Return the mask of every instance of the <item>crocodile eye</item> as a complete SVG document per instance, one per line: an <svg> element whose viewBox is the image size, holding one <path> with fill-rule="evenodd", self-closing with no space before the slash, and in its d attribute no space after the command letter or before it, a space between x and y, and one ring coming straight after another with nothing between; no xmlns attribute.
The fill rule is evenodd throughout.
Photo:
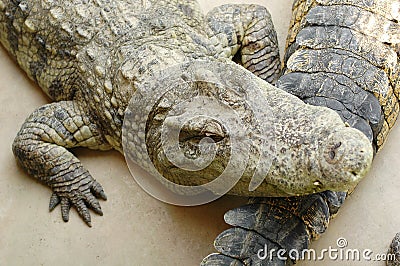
<svg viewBox="0 0 400 266"><path fill-rule="evenodd" d="M216 120L205 117L200 117L188 121L180 128L179 137L179 141L184 142L189 141L193 143L199 143L202 139L206 139L211 140L215 143L220 142L228 136L226 128L222 125Z"/></svg>

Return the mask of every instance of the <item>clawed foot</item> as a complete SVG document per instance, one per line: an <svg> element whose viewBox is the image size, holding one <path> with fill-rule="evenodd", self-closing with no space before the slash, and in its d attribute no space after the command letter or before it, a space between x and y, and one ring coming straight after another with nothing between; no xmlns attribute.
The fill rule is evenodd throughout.
<svg viewBox="0 0 400 266"><path fill-rule="evenodd" d="M52 211L60 202L61 208L62 219L67 223L69 219L69 212L71 207L75 207L79 214L88 226L91 227L91 217L88 208L92 209L96 213L102 216L103 214L100 204L97 198L100 198L104 200L108 200L101 185L95 180L90 176L89 176L82 180L76 184L71 184L56 186L53 187L53 193L50 199L49 210Z"/></svg>

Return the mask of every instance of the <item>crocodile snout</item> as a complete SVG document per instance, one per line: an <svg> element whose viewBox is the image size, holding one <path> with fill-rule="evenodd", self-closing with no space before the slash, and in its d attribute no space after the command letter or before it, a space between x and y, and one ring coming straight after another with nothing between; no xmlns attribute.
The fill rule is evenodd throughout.
<svg viewBox="0 0 400 266"><path fill-rule="evenodd" d="M373 157L373 149L371 144L365 135L356 129L348 127L344 127L332 133L323 145L321 151L322 152L320 161L322 173L324 177L325 182L324 186L329 188L331 190L340 190L345 191L355 186L365 175L368 171L371 165Z"/></svg>

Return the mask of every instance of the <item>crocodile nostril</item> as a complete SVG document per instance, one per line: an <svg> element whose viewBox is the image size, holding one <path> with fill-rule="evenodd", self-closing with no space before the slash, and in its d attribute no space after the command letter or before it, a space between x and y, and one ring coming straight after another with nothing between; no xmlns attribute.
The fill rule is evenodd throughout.
<svg viewBox="0 0 400 266"><path fill-rule="evenodd" d="M337 142L339 143L335 144L333 148L335 149L339 148L342 144L342 142Z"/></svg>
<svg viewBox="0 0 400 266"><path fill-rule="evenodd" d="M338 143L332 145L328 152L328 155L330 160L334 160L337 156L337 149L342 146L342 142L338 142Z"/></svg>
<svg viewBox="0 0 400 266"><path fill-rule="evenodd" d="M336 155L335 151L329 151L328 155L329 153L329 157L332 161L334 159Z"/></svg>

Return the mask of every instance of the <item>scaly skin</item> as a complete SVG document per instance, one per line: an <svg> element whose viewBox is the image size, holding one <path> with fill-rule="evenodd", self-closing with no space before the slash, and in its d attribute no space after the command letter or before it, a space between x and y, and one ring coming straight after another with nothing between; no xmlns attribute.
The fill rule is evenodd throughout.
<svg viewBox="0 0 400 266"><path fill-rule="evenodd" d="M395 124L399 110L398 95L399 83L399 25L400 3L396 0L377 0L369 1L347 0L299 0L294 2L292 19L287 40L284 71L277 83L278 87L300 98L309 104L328 107L336 111L347 123L363 132L367 136L378 151L382 148L390 128ZM330 220L336 214L348 193L327 191L317 194L288 198L257 198L249 200L249 204L229 211L225 214L225 221L234 227L223 232L215 239L214 246L219 253L210 254L203 261L201 265L292 265L298 258L290 258L287 252L283 255L288 260L280 260L276 257L271 258L268 254L264 259L257 258L257 252L266 245L270 249L298 250L298 255L309 246L310 241L317 238L326 230ZM393 240L388 253L395 254L386 265L399 265L400 251L400 241L398 233Z"/></svg>
<svg viewBox="0 0 400 266"><path fill-rule="evenodd" d="M200 59L209 63L223 62L225 67L215 74L218 82L238 82L239 88L245 89L243 97L252 90L258 90L267 98L270 109L275 116L272 120L276 142L276 154L270 171L261 185L251 195L266 196L298 195L331 189L340 190L352 188L366 174L372 159L372 150L367 139L359 131L346 127L335 112L322 108L306 105L296 98L270 85L230 60L233 56L250 70L270 81L276 80L279 54L268 52L276 41L269 15L264 8L251 5L228 6L212 11L207 20L202 16L195 1L113 1L109 2L93 1L10 1L0 0L0 39L3 45L14 57L30 78L36 81L55 103L38 108L24 123L13 144L13 151L23 168L31 175L51 187L54 193L51 198L50 210L61 201L62 217L67 222L69 208L74 205L87 224L92 224L87 206L101 214L101 208L95 196L106 198L103 189L67 149L80 146L103 150L114 149L122 151L121 134L125 111L133 94L149 77L168 67ZM157 134L157 120L149 120L147 137L157 136L146 144L149 154L156 154L161 141ZM196 184L200 181L180 168L174 171L174 180L181 184ZM232 192L242 195L248 195L249 176L244 175L244 180L236 185ZM159 167L160 172L169 173L169 164L165 157L153 156L153 163ZM196 126L189 129L187 141L196 140L203 137L202 128ZM222 143L223 149L216 161L229 158L225 142L229 136L224 136ZM208 175L219 171L219 166L211 165L203 176L209 181L215 177ZM230 103L235 101L234 97L216 93L216 98ZM247 106L238 104L245 117L250 113ZM240 77L229 77L232 70L238 71ZM131 142L136 147L141 147L146 143ZM152 112L162 112L166 109L161 106ZM213 129L209 134L216 135L220 134ZM255 157L250 157L251 162L256 161ZM205 86L205 92L211 88ZM293 110L299 111L295 116Z"/></svg>
<svg viewBox="0 0 400 266"><path fill-rule="evenodd" d="M372 92L380 102L384 119L382 125L374 139L374 144L378 150L383 146L389 131L393 126L397 118L400 109L398 101L399 97L399 69L397 61L399 57L400 27L399 20L400 9L398 1L389 0L364 2L366 1L332 0L312 0L302 1L294 2L294 8L287 41L284 72L311 72L339 73L350 78L365 90ZM365 122L357 122L361 119L348 119L350 116L342 116L351 125L365 132ZM353 75L352 70L357 70L365 69L369 75L374 75L375 79L369 78L365 79L361 82L363 75L361 71ZM317 105L326 105L321 101L313 101ZM340 108L337 103L333 109Z"/></svg>

